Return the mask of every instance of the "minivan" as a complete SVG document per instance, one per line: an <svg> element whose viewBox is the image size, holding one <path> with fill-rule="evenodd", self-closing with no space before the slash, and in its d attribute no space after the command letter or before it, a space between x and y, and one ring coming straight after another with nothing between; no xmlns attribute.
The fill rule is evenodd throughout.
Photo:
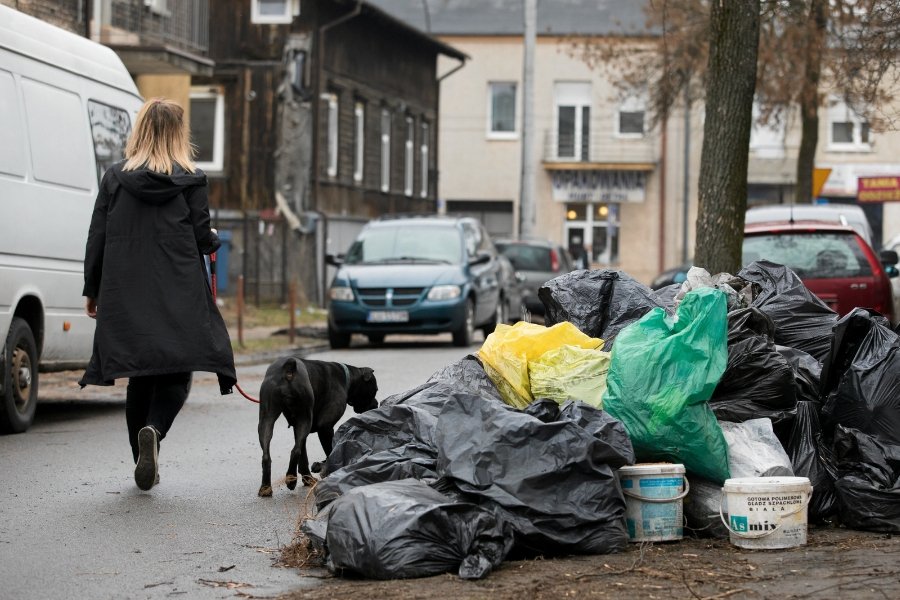
<svg viewBox="0 0 900 600"><path fill-rule="evenodd" d="M0 433L24 432L33 421L38 395L39 371L83 367L90 359L95 322L85 314L83 296L83 263L87 234L100 179L108 166L123 157L125 144L142 100L134 83L119 57L109 48L4 6L0 6L0 207L0 341L4 342L0 350Z"/></svg>

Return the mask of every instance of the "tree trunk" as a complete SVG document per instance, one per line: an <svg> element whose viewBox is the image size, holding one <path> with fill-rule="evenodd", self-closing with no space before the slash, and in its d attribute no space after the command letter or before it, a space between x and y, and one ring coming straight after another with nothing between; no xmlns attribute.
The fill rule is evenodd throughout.
<svg viewBox="0 0 900 600"><path fill-rule="evenodd" d="M813 199L812 185L819 126L818 112L819 100L819 84L821 72L823 46L825 38L827 22L825 11L827 0L811 0L809 19L807 23L806 50L805 62L806 66L800 102L801 118L801 138L797 162L795 203L810 203Z"/></svg>
<svg viewBox="0 0 900 600"><path fill-rule="evenodd" d="M725 272L737 273L741 266L741 253L747 196L748 158L760 28L760 0L712 1L710 19L710 49L707 75L706 110L698 189L699 199L694 264L704 267L712 273Z"/></svg>

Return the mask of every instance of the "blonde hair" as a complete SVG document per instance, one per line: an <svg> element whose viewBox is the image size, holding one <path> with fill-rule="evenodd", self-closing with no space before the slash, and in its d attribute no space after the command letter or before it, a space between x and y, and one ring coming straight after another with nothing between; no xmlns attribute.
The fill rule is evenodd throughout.
<svg viewBox="0 0 900 600"><path fill-rule="evenodd" d="M163 98L152 98L143 105L137 116L134 129L128 140L125 150L126 162L122 170L135 170L145 166L153 171L168 174L172 174L173 164L177 164L190 173L196 172L193 162L194 149L189 140L189 133L184 121L184 109L174 101Z"/></svg>

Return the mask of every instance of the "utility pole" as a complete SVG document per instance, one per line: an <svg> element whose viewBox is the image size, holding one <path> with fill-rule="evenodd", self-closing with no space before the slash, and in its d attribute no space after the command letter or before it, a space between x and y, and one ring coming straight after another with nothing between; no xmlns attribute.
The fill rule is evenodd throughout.
<svg viewBox="0 0 900 600"><path fill-rule="evenodd" d="M535 166L533 158L533 136L534 132L533 95L534 58L536 38L536 8L537 0L524 0L524 45L522 95L523 115L522 119L520 200L519 211L520 222L519 231L520 237L525 237L533 235L536 221L534 192Z"/></svg>

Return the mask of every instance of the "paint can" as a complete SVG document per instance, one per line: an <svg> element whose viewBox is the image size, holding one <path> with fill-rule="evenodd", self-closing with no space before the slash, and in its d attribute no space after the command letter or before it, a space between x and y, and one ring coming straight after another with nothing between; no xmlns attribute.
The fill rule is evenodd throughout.
<svg viewBox="0 0 900 600"><path fill-rule="evenodd" d="M682 501L689 491L684 465L680 464L658 463L660 464L644 464L622 467L617 472L626 503L626 524L630 542L681 540L683 536L683 510Z"/></svg>
<svg viewBox="0 0 900 600"><path fill-rule="evenodd" d="M781 549L805 545L807 541L807 509L813 490L809 479L804 477L750 477L727 479L723 487L723 500L727 504L728 518L727 522L720 506L720 516L729 530L731 543L736 546L749 549Z"/></svg>

